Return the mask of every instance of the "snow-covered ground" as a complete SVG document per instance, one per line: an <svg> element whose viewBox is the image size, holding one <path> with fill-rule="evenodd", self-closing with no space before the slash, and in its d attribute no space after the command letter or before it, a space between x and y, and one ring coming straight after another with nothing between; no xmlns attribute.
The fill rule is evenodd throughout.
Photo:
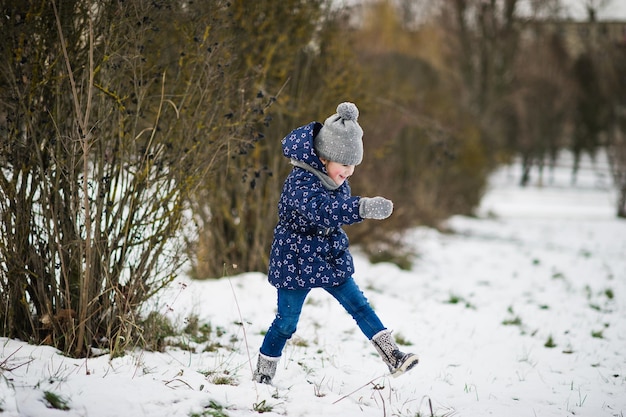
<svg viewBox="0 0 626 417"><path fill-rule="evenodd" d="M70 359L49 348L0 338L0 416L65 416L97 417L248 416L264 410L266 416L440 416L556 416L623 417L626 410L626 221L615 219L614 196L607 178L592 166L584 169L576 186L571 186L568 172L557 170L552 184L545 178L543 187L517 188L518 168L505 168L495 174L476 218L454 217L448 223L451 234L420 227L407 235L406 242L419 254L411 271L404 271L391 264L371 264L354 249L357 267L356 279L383 320L401 342L412 344L402 348L420 354L420 365L398 379L385 376L386 368L348 315L324 290L312 291L305 306L298 331L284 352L273 387L252 383L251 372L263 334L273 318L276 295L261 273L243 273L215 281L193 282L181 277L160 300L164 312L182 328L192 316L211 329L209 344L222 347L203 351L208 344L194 344L196 353L171 347L164 353L137 351L111 360L107 355L85 360ZM44 399L45 392L60 396L70 410L51 409Z"/></svg>

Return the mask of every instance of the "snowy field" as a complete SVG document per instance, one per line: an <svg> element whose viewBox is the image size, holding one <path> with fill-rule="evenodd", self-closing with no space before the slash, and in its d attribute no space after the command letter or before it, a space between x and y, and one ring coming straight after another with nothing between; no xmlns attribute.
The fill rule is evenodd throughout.
<svg viewBox="0 0 626 417"><path fill-rule="evenodd" d="M161 298L162 310L182 328L194 317L210 331L210 340L197 343L189 336L181 341L196 352L172 347L164 353L137 351L112 360L106 355L86 360L72 360L51 349L0 338L0 416L67 417L251 416L263 411L266 416L318 417L455 416L623 417L626 410L626 221L615 219L614 196L604 169L586 165L574 187L567 171L557 170L551 183L545 176L544 186L517 187L519 168L506 168L495 174L476 218L454 217L448 221L449 234L421 227L408 234L405 241L419 254L411 271L403 271L390 264L371 264L354 249L357 271L355 278L386 325L394 331L404 350L420 354L420 364L406 375L393 379L352 320L330 296L318 289L309 295L297 333L285 349L273 387L252 383L251 372L263 335L274 316L275 294L262 273L236 275L216 281L194 282L181 278ZM59 397L69 410L51 409L45 394Z"/></svg>

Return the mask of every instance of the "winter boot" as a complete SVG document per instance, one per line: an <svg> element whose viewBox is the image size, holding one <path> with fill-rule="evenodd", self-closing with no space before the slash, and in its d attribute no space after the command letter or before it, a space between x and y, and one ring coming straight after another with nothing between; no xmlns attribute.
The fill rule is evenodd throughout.
<svg viewBox="0 0 626 417"><path fill-rule="evenodd" d="M253 374L253 381L260 383L271 385L276 372L278 362L280 358L278 357L270 357L259 353L256 369Z"/></svg>
<svg viewBox="0 0 626 417"><path fill-rule="evenodd" d="M376 334L371 340L372 343L383 360L387 365L392 375L397 376L407 371L418 364L418 357L414 354L401 352L397 346L389 330L383 330Z"/></svg>

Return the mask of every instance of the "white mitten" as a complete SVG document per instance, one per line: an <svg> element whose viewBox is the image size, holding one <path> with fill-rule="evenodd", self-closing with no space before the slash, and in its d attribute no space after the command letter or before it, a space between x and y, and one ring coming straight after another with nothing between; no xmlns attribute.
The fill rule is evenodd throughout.
<svg viewBox="0 0 626 417"><path fill-rule="evenodd" d="M393 205L392 201L379 196L375 197L361 197L359 205L359 213L361 217L371 219L384 219L388 217L392 214L393 209Z"/></svg>

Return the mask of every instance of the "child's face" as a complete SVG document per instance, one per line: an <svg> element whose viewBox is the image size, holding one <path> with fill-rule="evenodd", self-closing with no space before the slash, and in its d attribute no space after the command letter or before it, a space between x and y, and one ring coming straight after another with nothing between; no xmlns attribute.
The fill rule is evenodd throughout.
<svg viewBox="0 0 626 417"><path fill-rule="evenodd" d="M353 174L355 167L354 165L346 165L331 161L325 160L321 160L325 164L328 175L337 185L341 185Z"/></svg>

